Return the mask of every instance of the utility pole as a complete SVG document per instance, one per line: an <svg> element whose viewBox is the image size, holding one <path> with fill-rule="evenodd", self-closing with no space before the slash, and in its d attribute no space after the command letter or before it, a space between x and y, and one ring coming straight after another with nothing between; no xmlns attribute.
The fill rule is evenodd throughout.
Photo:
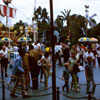
<svg viewBox="0 0 100 100"><path fill-rule="evenodd" d="M86 27L85 32L87 37L88 24L89 12L88 10L89 6L90 5L85 5L85 13L86 23Z"/></svg>
<svg viewBox="0 0 100 100"><path fill-rule="evenodd" d="M32 35L33 39L33 42L36 42L37 38L36 35L38 34L36 28L37 30L37 22L35 14L36 8L36 0L34 0L34 11L32 20L33 28L33 37Z"/></svg>
<svg viewBox="0 0 100 100"><path fill-rule="evenodd" d="M51 24L51 38L52 52L52 89L53 95L52 96L52 100L56 100L56 77L55 73L56 75L55 70L55 62L54 49L54 32L53 19L53 4L52 0L50 0L50 12L51 22L50 20Z"/></svg>

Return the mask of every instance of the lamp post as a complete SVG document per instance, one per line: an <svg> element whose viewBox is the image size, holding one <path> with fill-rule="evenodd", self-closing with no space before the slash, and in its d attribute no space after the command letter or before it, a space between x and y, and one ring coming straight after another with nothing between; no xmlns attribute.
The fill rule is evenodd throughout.
<svg viewBox="0 0 100 100"><path fill-rule="evenodd" d="M26 39L26 43L27 45L27 41L28 31L28 24L27 23L23 24L25 25L25 31Z"/></svg>
<svg viewBox="0 0 100 100"><path fill-rule="evenodd" d="M35 43L37 39L37 37L36 39L37 27L37 22L34 18L34 20L32 20L33 28L33 39Z"/></svg>
<svg viewBox="0 0 100 100"><path fill-rule="evenodd" d="M12 0L3 0L3 1L8 8L9 2L10 4ZM8 16L6 16L6 26L8 26Z"/></svg>

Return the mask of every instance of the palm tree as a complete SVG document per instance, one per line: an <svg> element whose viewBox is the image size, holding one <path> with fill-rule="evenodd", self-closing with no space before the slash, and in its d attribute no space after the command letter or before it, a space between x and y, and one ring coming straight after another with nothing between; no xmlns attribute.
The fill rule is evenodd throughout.
<svg viewBox="0 0 100 100"><path fill-rule="evenodd" d="M85 23L86 25L85 34L88 35L87 33L88 31L88 24L90 28L92 28L96 26L96 22L95 19L92 18L98 15L94 14L91 16L86 18Z"/></svg>
<svg viewBox="0 0 100 100"><path fill-rule="evenodd" d="M93 15L89 17L88 21L89 23L89 25L92 29L95 25L96 27L96 21L92 18L98 15L94 14Z"/></svg>
<svg viewBox="0 0 100 100"><path fill-rule="evenodd" d="M70 30L70 15L71 9L69 10L64 9L64 13L63 11L60 12L64 15L62 16L61 16L64 22L65 21L66 21L68 32L69 34Z"/></svg>

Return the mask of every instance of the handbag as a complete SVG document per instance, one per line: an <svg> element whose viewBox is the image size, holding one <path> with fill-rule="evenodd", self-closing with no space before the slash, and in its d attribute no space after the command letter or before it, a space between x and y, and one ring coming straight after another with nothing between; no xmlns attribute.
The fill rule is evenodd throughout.
<svg viewBox="0 0 100 100"><path fill-rule="evenodd" d="M79 66L79 68L80 72L84 71L84 67L83 66Z"/></svg>

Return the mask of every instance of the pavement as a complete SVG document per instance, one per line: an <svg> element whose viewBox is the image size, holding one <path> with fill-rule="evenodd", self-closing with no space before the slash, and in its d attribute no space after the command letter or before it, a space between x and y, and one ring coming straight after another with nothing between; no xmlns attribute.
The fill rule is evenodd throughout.
<svg viewBox="0 0 100 100"><path fill-rule="evenodd" d="M84 70L83 72L79 72L79 83L81 84L80 87L80 91L81 92L77 93L74 91L70 91L70 93L66 93L65 90L63 93L62 88L62 87L64 83L65 82L61 80L62 75L64 67L65 66L60 67L59 65L56 65L56 77L57 75L56 80L56 87L57 85L60 89L61 90L59 91L65 95L64 97L62 94L60 94L60 100L67 100L65 99L70 100L75 100L72 98L68 98L71 97L79 98L87 96L86 95L86 87L85 83L86 85L86 79ZM18 94L17 93L18 97L16 98L11 98L10 95L10 91L7 89L5 89L5 99L8 100L25 100L23 99L28 100L52 100L52 95L43 96L46 94L52 93L52 87L51 89L52 85L52 78L50 75L49 80L49 87L51 88L47 89L45 88L43 83L40 83L39 81L39 89L37 90L29 90L28 93L29 94L33 96L30 98L22 98L22 96ZM100 75L100 68L96 67L95 69L94 67L94 75L96 84L100 84L100 77L99 79ZM95 93L96 99L100 99L100 95L99 93L100 89L100 85L97 85L95 91ZM8 68L9 77L6 78L5 76L5 82L8 83L9 83L11 73L11 69ZM0 90L0 100L4 100L2 98L2 89L1 87ZM0 81L1 82L2 81L1 76L0 74ZM0 87L3 85L0 83ZM91 91L92 87L92 85L90 89ZM71 82L71 78L70 76L70 80ZM82 100L86 100L88 99L84 99ZM69 97L66 97L65 96L69 96ZM52 73L52 68L51 71ZM81 100L83 99L78 99ZM70 84L69 85L70 87ZM12 86L13 88L13 85ZM19 91L18 92L19 94ZM37 97L34 97L35 96Z"/></svg>

